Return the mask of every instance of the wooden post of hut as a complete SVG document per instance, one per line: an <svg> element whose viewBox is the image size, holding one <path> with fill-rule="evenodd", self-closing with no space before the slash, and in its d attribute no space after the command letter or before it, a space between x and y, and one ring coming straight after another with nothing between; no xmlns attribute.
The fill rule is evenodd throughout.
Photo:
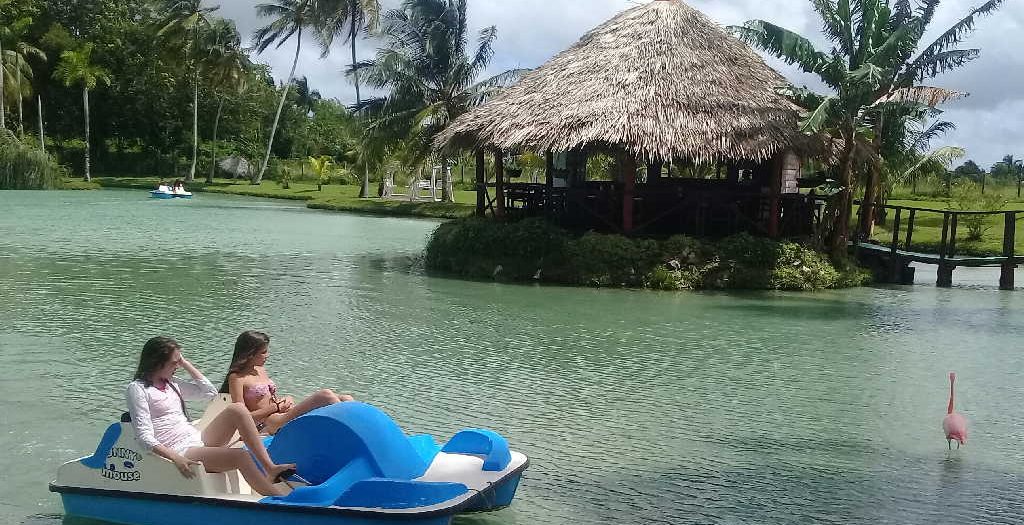
<svg viewBox="0 0 1024 525"><path fill-rule="evenodd" d="M659 160L655 160L647 165L647 184L655 184L659 182L661 177L664 165L663 161Z"/></svg>
<svg viewBox="0 0 1024 525"><path fill-rule="evenodd" d="M637 167L637 160L629 153L623 154L622 170L621 174L623 181L623 206L622 229L625 234L630 234L633 229L634 199L635 193L635 186Z"/></svg>
<svg viewBox="0 0 1024 525"><path fill-rule="evenodd" d="M476 207L476 217L482 217L485 215L485 211L487 204L487 191L485 165L485 153L483 149L476 150L476 162L475 171L477 198Z"/></svg>
<svg viewBox="0 0 1024 525"><path fill-rule="evenodd" d="M549 217L554 214L553 203L554 160L554 155L552 151L548 150L545 154L545 178L544 201L544 211Z"/></svg>
<svg viewBox="0 0 1024 525"><path fill-rule="evenodd" d="M495 182L495 203L494 214L496 218L501 219L505 218L505 203L504 180L504 152L497 148L494 152L496 177Z"/></svg>
<svg viewBox="0 0 1024 525"><path fill-rule="evenodd" d="M768 232L770 238L777 239L780 234L781 204L782 180L782 174L784 166L783 156L779 155L773 161L771 171L769 187L769 197L770 201L769 206L770 213L768 227Z"/></svg>

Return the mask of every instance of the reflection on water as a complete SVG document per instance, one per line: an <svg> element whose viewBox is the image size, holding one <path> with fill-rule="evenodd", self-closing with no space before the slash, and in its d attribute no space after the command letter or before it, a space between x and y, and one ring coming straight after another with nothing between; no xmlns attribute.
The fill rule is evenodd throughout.
<svg viewBox="0 0 1024 525"><path fill-rule="evenodd" d="M1024 514L1024 456L1019 408L1024 398L1018 335L1024 333L1023 298L975 284L956 290L895 287L815 294L669 294L499 285L426 277L416 259L434 222L317 213L287 204L202 195L192 202L152 202L133 192L0 193L0 386L1 468L15 481L0 506L0 522L56 524L61 505L45 488L59 463L86 453L123 405L123 390L142 342L154 334L171 334L183 342L188 356L217 383L223 376L234 337L243 329L262 328L273 336L270 370L286 392L304 393L321 386L351 392L386 409L404 428L446 438L464 426L496 428L533 460L514 506L498 513L458 518L458 525L605 523L1017 523ZM959 371L958 407L971 421L971 440L966 450L949 452L939 430L946 403L946 372Z"/></svg>

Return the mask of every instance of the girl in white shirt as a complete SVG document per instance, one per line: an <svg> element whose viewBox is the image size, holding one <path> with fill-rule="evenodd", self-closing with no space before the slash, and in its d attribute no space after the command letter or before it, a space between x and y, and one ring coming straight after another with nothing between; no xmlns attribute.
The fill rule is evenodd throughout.
<svg viewBox="0 0 1024 525"><path fill-rule="evenodd" d="M147 341L143 349L134 381L128 385L127 394L129 410L137 439L154 453L172 461L186 479L194 477L192 466L201 463L207 472L221 472L237 469L253 489L264 495L284 495L288 491L275 485L283 473L294 472L294 464L276 465L269 456L248 410L240 403L233 403L223 411L200 433L187 419L184 409L184 400L211 400L217 393L217 389L188 361L181 354L179 344L171 338L157 337ZM228 448L229 442L236 431L261 464L266 475L260 471L249 452L240 448ZM192 381L183 381L172 377L179 366L185 369L192 377Z"/></svg>

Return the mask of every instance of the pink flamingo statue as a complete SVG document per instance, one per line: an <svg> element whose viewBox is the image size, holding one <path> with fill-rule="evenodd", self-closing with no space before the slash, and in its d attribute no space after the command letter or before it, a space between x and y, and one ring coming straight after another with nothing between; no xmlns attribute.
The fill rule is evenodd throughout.
<svg viewBox="0 0 1024 525"><path fill-rule="evenodd" d="M948 447L952 449L951 444L953 440L957 441L959 450L961 445L966 444L967 438L967 425L966 418L961 414L954 412L954 383L956 378L956 374L952 372L949 374L950 384L950 392L947 413L943 421L942 426L947 442Z"/></svg>

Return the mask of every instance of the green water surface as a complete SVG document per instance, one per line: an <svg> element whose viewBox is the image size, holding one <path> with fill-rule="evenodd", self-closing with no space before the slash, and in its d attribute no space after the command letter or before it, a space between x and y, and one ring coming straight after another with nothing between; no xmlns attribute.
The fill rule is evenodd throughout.
<svg viewBox="0 0 1024 525"><path fill-rule="evenodd" d="M124 409L123 393L144 340L163 333L180 339L188 356L217 383L224 375L235 335L246 329L263 329L273 336L269 370L283 391L298 395L329 386L380 406L407 430L446 439L463 427L489 427L507 436L513 447L531 456L532 464L511 509L458 519L458 524L845 524L1024 523L1024 343L1024 293L995 291L993 274L958 273L959 288L944 290L928 285L806 294L761 293L743 294L661 293L520 286L467 282L426 276L416 260L436 222L323 213L287 203L202 194L190 202L148 200L144 191L0 192L0 465L6 493L0 497L0 523L56 524L62 520L60 500L46 488L62 462L91 453L101 433ZM941 432L950 370L958 371L958 407L971 421L967 448L949 453Z"/></svg>

